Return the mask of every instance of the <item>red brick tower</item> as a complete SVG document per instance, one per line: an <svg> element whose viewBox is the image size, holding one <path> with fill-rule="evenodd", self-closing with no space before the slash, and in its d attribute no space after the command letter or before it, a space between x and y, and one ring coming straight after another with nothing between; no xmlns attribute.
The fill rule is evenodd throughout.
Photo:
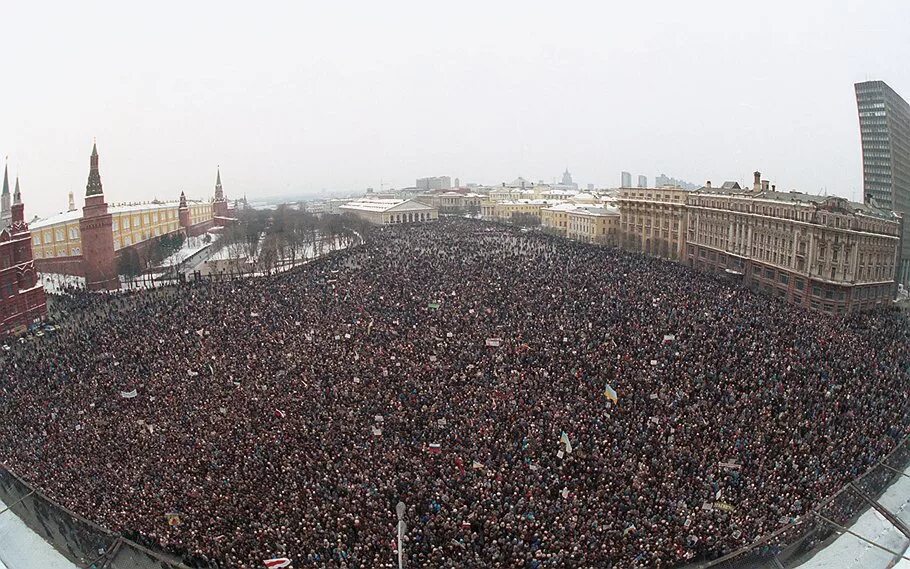
<svg viewBox="0 0 910 569"><path fill-rule="evenodd" d="M219 226L225 225L225 220L228 216L228 203L224 196L220 176L220 167L218 167L213 205L214 225Z"/></svg>
<svg viewBox="0 0 910 569"><path fill-rule="evenodd" d="M0 308L0 337L26 329L28 325L38 322L47 316L45 291L39 283L32 256L32 242L28 225L24 220L24 209L17 177L11 209L10 225L0 231L0 257L4 261L0 268Z"/></svg>
<svg viewBox="0 0 910 569"><path fill-rule="evenodd" d="M178 216L179 224L185 234L189 237L190 221L190 213L187 204L184 192L181 191L178 209Z"/></svg>
<svg viewBox="0 0 910 569"><path fill-rule="evenodd" d="M86 187L85 204L80 222L80 228L82 237L83 263L85 270L86 285L89 290L119 290L120 284L116 269L112 227L112 216L108 211L108 206L104 198L98 165L98 155L96 145L94 145L90 160L90 170Z"/></svg>

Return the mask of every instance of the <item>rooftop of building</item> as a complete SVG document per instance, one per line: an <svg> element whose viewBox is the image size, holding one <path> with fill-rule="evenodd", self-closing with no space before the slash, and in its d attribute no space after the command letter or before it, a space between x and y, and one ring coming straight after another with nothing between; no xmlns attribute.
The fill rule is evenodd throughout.
<svg viewBox="0 0 910 569"><path fill-rule="evenodd" d="M415 209L434 209L416 200L391 198L362 198L350 201L341 206L340 209L367 211L380 213L388 211L405 204L409 204Z"/></svg>
<svg viewBox="0 0 910 569"><path fill-rule="evenodd" d="M870 204L852 201L844 197L836 196L810 194L794 190L786 191L777 191L772 185L772 189L761 189L757 191L753 189L743 188L734 182L726 182L722 187L704 186L695 191L699 193L744 198L755 200L764 200L781 203L811 205L816 207L823 206L829 209L839 209L846 213L860 214L885 219L896 219L896 215L892 211L874 206Z"/></svg>
<svg viewBox="0 0 910 569"><path fill-rule="evenodd" d="M610 206L604 206L600 207L580 207L570 212L575 215L598 217L605 217L618 216L620 213L617 207Z"/></svg>
<svg viewBox="0 0 910 569"><path fill-rule="evenodd" d="M508 200L499 202L495 205L554 205L559 204L564 202L559 200L545 199L517 199L515 200Z"/></svg>
<svg viewBox="0 0 910 569"><path fill-rule="evenodd" d="M108 208L108 213L140 212L174 208L179 206L178 200L164 202L160 201L133 203L110 204ZM82 217L82 209L78 208L74 210L63 212L44 218L38 220L30 224L30 229L37 229L77 220ZM199 205L209 203L203 200L186 199L188 205Z"/></svg>

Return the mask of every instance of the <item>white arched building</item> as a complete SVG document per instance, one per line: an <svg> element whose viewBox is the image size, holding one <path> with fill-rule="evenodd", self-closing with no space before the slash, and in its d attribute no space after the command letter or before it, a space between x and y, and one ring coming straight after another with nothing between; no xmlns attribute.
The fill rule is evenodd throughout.
<svg viewBox="0 0 910 569"><path fill-rule="evenodd" d="M354 215L371 223L385 225L433 221L438 219L438 208L413 200L371 198L364 198L349 202L339 208L342 213Z"/></svg>

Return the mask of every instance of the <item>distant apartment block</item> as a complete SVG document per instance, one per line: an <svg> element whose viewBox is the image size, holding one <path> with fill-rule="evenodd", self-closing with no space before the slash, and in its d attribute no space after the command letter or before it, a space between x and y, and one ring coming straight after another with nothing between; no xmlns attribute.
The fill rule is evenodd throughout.
<svg viewBox="0 0 910 569"><path fill-rule="evenodd" d="M416 179L416 188L423 191L440 190L448 190L452 188L450 176L439 176L437 177L429 177Z"/></svg>
<svg viewBox="0 0 910 569"><path fill-rule="evenodd" d="M641 188L646 188L648 184L647 179L647 177L639 174L638 179L638 187Z"/></svg>
<svg viewBox="0 0 910 569"><path fill-rule="evenodd" d="M631 173L624 171L621 174L621 188L628 188L632 187L632 178Z"/></svg>
<svg viewBox="0 0 910 569"><path fill-rule="evenodd" d="M662 173L655 178L655 187L659 187L670 186L688 190L693 190L698 188L700 186L682 180L671 177L669 177Z"/></svg>

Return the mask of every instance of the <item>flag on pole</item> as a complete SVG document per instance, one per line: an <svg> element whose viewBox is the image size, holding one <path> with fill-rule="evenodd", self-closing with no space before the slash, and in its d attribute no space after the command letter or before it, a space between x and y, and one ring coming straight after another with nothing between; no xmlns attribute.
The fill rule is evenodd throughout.
<svg viewBox="0 0 910 569"><path fill-rule="evenodd" d="M290 566L291 562L290 558L274 558L262 561L267 568L272 569L282 568Z"/></svg>
<svg viewBox="0 0 910 569"><path fill-rule="evenodd" d="M604 395L615 404L618 402L618 397L616 392L608 382L605 387Z"/></svg>

